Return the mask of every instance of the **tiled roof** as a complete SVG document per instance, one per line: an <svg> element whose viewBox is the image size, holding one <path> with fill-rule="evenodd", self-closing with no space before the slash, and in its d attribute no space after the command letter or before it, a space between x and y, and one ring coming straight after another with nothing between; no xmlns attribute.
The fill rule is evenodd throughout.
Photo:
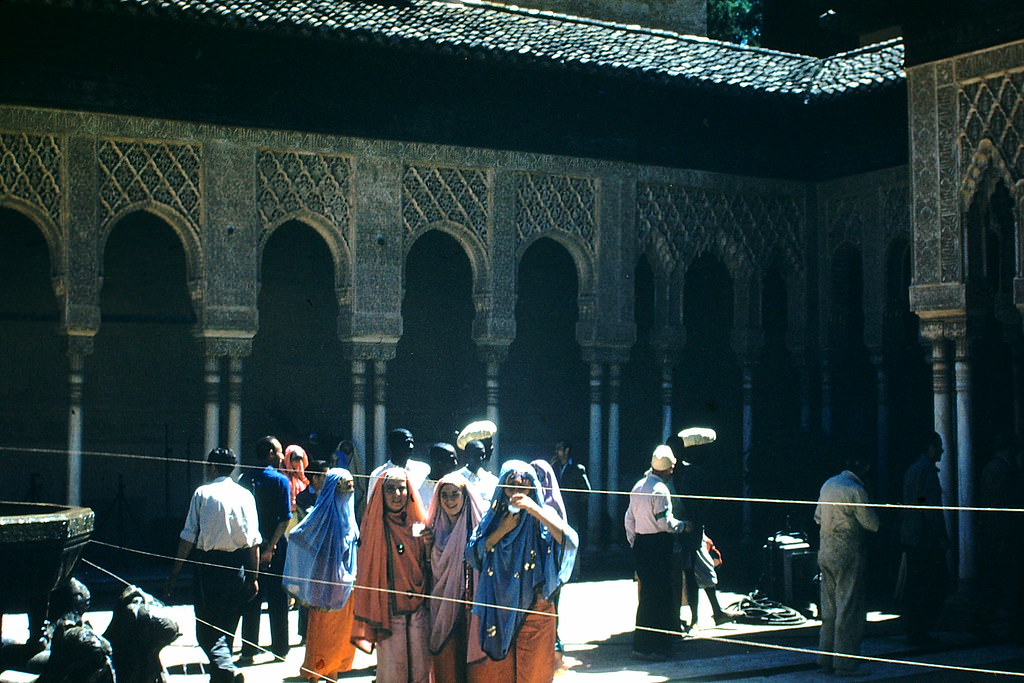
<svg viewBox="0 0 1024 683"><path fill-rule="evenodd" d="M809 100L903 81L903 45L898 39L824 59L732 44L711 39L489 3L478 0L276 0L70 0L120 10L141 9L156 14L199 19L213 24L248 25L268 31L294 31L483 56L500 57L558 66L627 73L683 84L720 86L757 92L799 95ZM51 0L66 5L69 0Z"/></svg>

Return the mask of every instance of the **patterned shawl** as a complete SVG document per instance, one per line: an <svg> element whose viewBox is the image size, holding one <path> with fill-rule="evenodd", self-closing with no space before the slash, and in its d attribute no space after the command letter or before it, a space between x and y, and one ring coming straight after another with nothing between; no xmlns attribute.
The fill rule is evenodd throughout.
<svg viewBox="0 0 1024 683"><path fill-rule="evenodd" d="M499 541L492 551L487 551L485 542L508 512L508 495L506 486L514 475L524 475L531 486L530 496L539 505L544 505L535 469L525 461L509 460L503 466L491 505L472 537L466 551L466 557L480 573L472 612L480 618L479 638L482 649L491 659L500 660L506 657L526 616L524 610L530 609L537 595L547 599L571 573L577 546L577 536L568 526L562 544L557 543L544 525L525 512L516 527Z"/></svg>
<svg viewBox="0 0 1024 683"><path fill-rule="evenodd" d="M564 521L566 518L565 506L555 474L553 469L548 461L542 459L538 459L529 463L535 468L544 498L544 502L557 510Z"/></svg>

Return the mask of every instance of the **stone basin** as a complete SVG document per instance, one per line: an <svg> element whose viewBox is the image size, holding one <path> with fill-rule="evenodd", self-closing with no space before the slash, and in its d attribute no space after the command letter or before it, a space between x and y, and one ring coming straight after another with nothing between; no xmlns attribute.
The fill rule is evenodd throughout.
<svg viewBox="0 0 1024 683"><path fill-rule="evenodd" d="M26 611L69 577L93 531L95 516L91 508L63 506L50 504L0 501L0 614Z"/></svg>

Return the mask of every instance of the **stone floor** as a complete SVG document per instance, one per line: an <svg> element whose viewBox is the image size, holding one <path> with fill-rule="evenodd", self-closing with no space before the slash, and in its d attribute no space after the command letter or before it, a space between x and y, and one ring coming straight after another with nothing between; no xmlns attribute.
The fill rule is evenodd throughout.
<svg viewBox="0 0 1024 683"><path fill-rule="evenodd" d="M583 682L588 683L652 683L703 680L735 680L810 681L825 678L814 664L814 655L799 651L816 648L818 622L811 620L800 626L771 626L731 623L716 627L707 604L702 607L704 618L695 633L680 641L672 660L657 663L638 661L631 656L631 636L636 600L635 584L627 579L574 583L563 588L560 608L561 618L560 633L566 645L568 670L556 677L559 683ZM864 661L862 680L952 681L996 680L997 676L970 669L1005 672L1003 676L1024 676L1024 647L990 642L953 630L938 629L938 644L924 650L907 647L894 616L871 612L863 650L866 657L930 665L920 666L883 661ZM196 648L191 607L172 606L183 631L182 636L162 653L171 683L197 683L208 680L202 672L203 654ZM268 652L244 670L247 683L275 683L297 679L304 652L298 642L284 661L278 661ZM354 667L342 680L369 683L374 679L374 657L359 652ZM24 615L7 615L4 620L4 638L17 639L25 624ZM110 618L109 612L95 612L87 615L94 627L102 632ZM741 596L722 593L723 605ZM269 641L265 618L263 642ZM0 682L19 680L0 677Z"/></svg>

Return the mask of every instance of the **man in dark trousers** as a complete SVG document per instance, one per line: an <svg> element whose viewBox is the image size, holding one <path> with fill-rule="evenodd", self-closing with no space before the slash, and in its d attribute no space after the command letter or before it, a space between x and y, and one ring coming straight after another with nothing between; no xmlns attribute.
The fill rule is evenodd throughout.
<svg viewBox="0 0 1024 683"><path fill-rule="evenodd" d="M279 658L284 658L289 650L288 615L288 596L281 584L287 546L284 534L291 516L291 491L289 479L278 469L284 457L281 442L271 435L260 438L253 449L253 462L264 467L251 469L244 478L255 498L259 517L259 526L263 541L260 554L260 593L243 615L241 657L238 664L249 665L257 653L262 602L266 600L271 632L271 652Z"/></svg>
<svg viewBox="0 0 1024 683"><path fill-rule="evenodd" d="M231 476L238 459L230 449L216 448L207 455L206 474L211 481L197 488L193 495L165 593L169 597L173 592L177 577L185 559L191 555L195 563L195 593L194 602L197 642L210 660L210 683L241 683L244 679L232 660L231 641L246 601L253 599L258 591L256 574L261 538L255 501L251 492L236 483Z"/></svg>
<svg viewBox="0 0 1024 683"><path fill-rule="evenodd" d="M928 630L938 616L949 587L946 555L949 546L943 513L940 509L903 509L901 517L900 535L903 552L900 586L902 616L908 641L912 645L925 645L931 642ZM943 452L941 437L936 432L929 432L918 446L918 457L906 471L903 482L903 504L916 506L941 506L942 502L937 466Z"/></svg>
<svg viewBox="0 0 1024 683"><path fill-rule="evenodd" d="M574 572L574 577L578 578L581 564L580 557L585 546L587 525L587 497L591 487L585 466L575 461L572 453L573 447L569 440L562 440L555 443L552 464L566 508L567 521L580 535L580 547Z"/></svg>

